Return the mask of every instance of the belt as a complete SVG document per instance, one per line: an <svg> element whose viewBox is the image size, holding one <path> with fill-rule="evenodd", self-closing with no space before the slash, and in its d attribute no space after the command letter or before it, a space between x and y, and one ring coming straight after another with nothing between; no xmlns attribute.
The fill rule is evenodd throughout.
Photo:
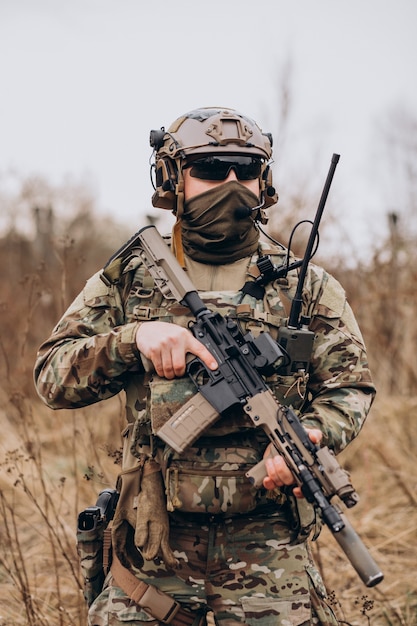
<svg viewBox="0 0 417 626"><path fill-rule="evenodd" d="M252 511L245 513L237 514L218 513L214 514L210 513L186 513L176 510L168 514L171 521L180 526L195 526L230 523L230 522L237 523L247 523L252 520L257 520L264 518L271 520L275 518L280 518L287 521L288 517L287 511L287 507L274 502L272 503L259 506Z"/></svg>
<svg viewBox="0 0 417 626"><path fill-rule="evenodd" d="M199 611L191 611L184 608L170 596L161 590L140 580L129 570L122 565L116 554L113 553L113 559L111 567L111 571L116 585L122 589L127 596L157 620L173 626L203 626L205 623L205 615Z"/></svg>

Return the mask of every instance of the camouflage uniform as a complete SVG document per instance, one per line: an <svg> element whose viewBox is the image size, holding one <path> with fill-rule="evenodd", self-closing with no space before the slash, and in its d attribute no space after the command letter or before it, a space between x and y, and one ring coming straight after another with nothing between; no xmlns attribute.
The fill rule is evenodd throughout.
<svg viewBox="0 0 417 626"><path fill-rule="evenodd" d="M186 326L190 318L185 308L161 295L138 258L133 256L122 262L107 282L101 281L98 274L92 277L40 349L35 371L37 390L51 408L72 408L88 405L125 390L127 427L124 433L123 477L140 471L144 455L153 455L163 468L170 524L170 545L179 562L178 569L168 569L161 558L145 561L134 547L129 566L138 578L165 591L188 608L209 607L223 626L246 623L252 626L326 624L338 623L326 603L325 590L310 555L306 538L315 520L309 505L301 501L302 516L291 499L278 490L271 492L251 487L243 474L261 459L268 441L241 412L220 419L181 455L175 453L155 435L159 427L195 392L194 384L186 377L171 382L145 372L135 341L137 325L154 319ZM313 317L309 328L316 333L309 377L272 376L267 381L280 401L298 410L305 425L322 429L323 442L339 453L359 432L373 399L374 391L361 334L339 283L322 269L310 264L303 294L303 314ZM275 339L279 328L285 321L297 281L296 271L266 287L265 297L260 301L239 291L245 280L251 279L258 254L225 266L208 266L186 259L190 277L211 309L238 318L244 328L255 333L268 330ZM154 622L154 618L135 604L113 583L109 573L103 591L89 610L91 626ZM286 251L261 243L262 253L271 253L277 266L284 262ZM127 512L129 525L134 526L136 512Z"/></svg>

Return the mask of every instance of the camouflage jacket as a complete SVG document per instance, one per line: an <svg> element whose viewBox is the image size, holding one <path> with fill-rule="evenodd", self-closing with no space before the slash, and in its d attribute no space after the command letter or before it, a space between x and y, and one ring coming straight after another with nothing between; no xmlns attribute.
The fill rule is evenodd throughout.
<svg viewBox="0 0 417 626"><path fill-rule="evenodd" d="M153 280L137 256L132 255L117 265L117 271L103 280L102 271L94 275L60 320L47 341L40 347L35 368L35 379L38 393L47 405L54 409L82 407L110 397L123 390L126 394L126 416L128 424L124 440L124 470L135 464L144 444L155 438L159 426L197 390L188 376L171 382L146 373L134 339L138 325L157 320L187 325L190 320L190 313L175 301L167 301L155 287ZM305 425L320 428L324 435L324 442L338 453L358 434L371 405L375 391L367 363L365 347L359 328L340 284L322 268L310 264L304 287L302 313L312 318L310 328L315 334L310 370L305 378L274 375L266 380L280 400L298 410ZM245 280L252 280L258 254L226 266L207 266L187 260L187 269L202 298L212 310L237 317L244 328L255 333L268 330L275 339L280 326L285 323L297 283L297 271L293 270L286 277L267 285L264 299L258 300L240 291ZM202 445L209 451L207 461L211 467L216 459L218 446L213 446L210 437L219 443L219 435L230 446L230 437L237 432L250 439L233 440L235 455L239 459L240 451L250 446L259 448L259 455L251 460L256 464L268 441L239 415L228 417L227 422L222 418L206 433ZM286 260L286 250L261 243L259 253L269 253L277 266Z"/></svg>

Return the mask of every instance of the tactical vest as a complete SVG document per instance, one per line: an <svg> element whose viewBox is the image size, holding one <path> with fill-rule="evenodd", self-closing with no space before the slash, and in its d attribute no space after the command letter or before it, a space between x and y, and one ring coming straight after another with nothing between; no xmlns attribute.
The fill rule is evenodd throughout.
<svg viewBox="0 0 417 626"><path fill-rule="evenodd" d="M171 380L162 379L154 373L135 377L135 381L126 388L129 407L135 402L139 408L135 415L130 416L128 427L124 433L124 470L131 472L140 465L144 455L153 456L161 464L165 485L168 511L177 511L184 514L199 514L231 516L245 514L270 505L272 500L281 506L288 499L278 490L272 492L252 487L244 474L262 459L264 451L269 441L263 431L256 429L241 409L226 417L222 417L180 455L157 438L158 429L198 390L188 376ZM297 274L293 272L288 277L267 285L264 298L260 300L240 292L200 292L200 296L211 310L239 320L243 330L256 335L267 330L276 340L279 327L287 321L290 302L297 284ZM187 327L192 318L189 311L177 302L166 299L156 287L153 280L139 259L133 255L122 270L121 284L127 322L165 321ZM300 411L305 398L307 377L274 375L266 380L280 402ZM286 253L268 249L265 244L261 244L261 254L271 253L273 264L279 265L284 262ZM257 254L250 259L248 266L248 277L257 276ZM308 511L306 527L310 527L314 517L308 505ZM129 397L133 392L135 399Z"/></svg>

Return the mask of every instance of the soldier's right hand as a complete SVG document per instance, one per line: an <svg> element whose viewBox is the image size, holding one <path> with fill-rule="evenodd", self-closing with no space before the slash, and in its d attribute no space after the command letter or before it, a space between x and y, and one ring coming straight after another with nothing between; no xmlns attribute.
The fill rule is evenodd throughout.
<svg viewBox="0 0 417 626"><path fill-rule="evenodd" d="M215 370L218 363L204 345L195 338L189 330L173 323L150 321L140 325L136 333L136 344L139 350L152 364L157 374L162 377L169 379L184 376L186 368L186 356L189 352L197 357L210 369Z"/></svg>

